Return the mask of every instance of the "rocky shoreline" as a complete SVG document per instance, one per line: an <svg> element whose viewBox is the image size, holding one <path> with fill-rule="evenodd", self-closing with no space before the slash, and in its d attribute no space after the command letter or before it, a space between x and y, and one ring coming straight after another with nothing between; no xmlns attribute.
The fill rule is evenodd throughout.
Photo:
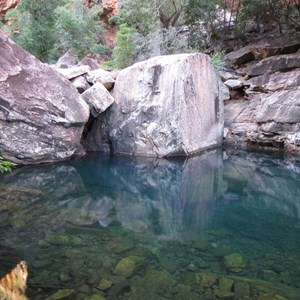
<svg viewBox="0 0 300 300"><path fill-rule="evenodd" d="M276 41L266 42L259 45L248 46L228 54L227 59L233 67L231 70L221 70L220 74L223 80L229 89L230 93L229 97L225 101L225 117L224 144L240 148L249 149L279 150L291 153L299 154L300 150L300 42L285 40L280 42Z"/></svg>
<svg viewBox="0 0 300 300"><path fill-rule="evenodd" d="M2 133L0 140L0 152L3 157L20 164L28 164L59 161L71 157L74 153L83 154L88 151L145 156L163 157L176 156L190 156L207 149L223 145L246 149L277 150L300 154L300 42L292 41L263 43L245 47L227 55L226 59L231 68L222 68L217 75L207 55L198 53L156 57L139 63L120 71L104 71L93 58L86 58L79 62L69 52L54 65L43 64L25 51L1 33L0 47L7 55L2 58L2 75L0 79L0 122Z"/></svg>

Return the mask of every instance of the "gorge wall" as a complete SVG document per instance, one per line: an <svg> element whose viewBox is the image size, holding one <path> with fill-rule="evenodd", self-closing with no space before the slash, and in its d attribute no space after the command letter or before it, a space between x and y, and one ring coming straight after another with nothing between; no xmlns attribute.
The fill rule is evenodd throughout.
<svg viewBox="0 0 300 300"><path fill-rule="evenodd" d="M225 143L234 147L275 150L283 150L298 153L300 152L300 46L299 40L282 39L278 40L267 41L253 45L249 45L234 52L228 54L227 58L235 70L222 70L220 73L225 83L230 88L230 96L225 102Z"/></svg>

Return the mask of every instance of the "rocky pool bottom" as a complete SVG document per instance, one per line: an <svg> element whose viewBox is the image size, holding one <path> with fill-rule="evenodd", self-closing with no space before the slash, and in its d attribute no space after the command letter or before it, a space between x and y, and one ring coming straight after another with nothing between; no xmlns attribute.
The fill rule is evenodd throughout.
<svg viewBox="0 0 300 300"><path fill-rule="evenodd" d="M94 155L58 164L19 168L12 173L0 175L0 277L4 276L21 260L27 261L29 273L27 293L28 299L82 299L86 300L109 299L151 300L168 299L212 299L273 300L300 300L300 158L289 159L279 155L228 150L214 150L189 159L147 159L124 157L102 157Z"/></svg>

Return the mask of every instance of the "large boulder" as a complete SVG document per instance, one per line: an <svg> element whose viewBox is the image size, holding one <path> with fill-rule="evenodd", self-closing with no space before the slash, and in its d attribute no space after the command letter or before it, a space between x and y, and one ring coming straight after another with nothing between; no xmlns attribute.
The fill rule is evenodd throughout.
<svg viewBox="0 0 300 300"><path fill-rule="evenodd" d="M4 33L0 31L0 133L0 154L6 158L18 163L24 164L55 161L68 158L73 154L80 140L84 125L89 118L89 108L69 81L59 74L49 66L42 63L10 40Z"/></svg>
<svg viewBox="0 0 300 300"><path fill-rule="evenodd" d="M165 156L191 155L205 149L216 146L222 143L223 122L223 103L219 98L219 85L222 84L218 78L208 56L199 53L197 54L183 54L157 57L136 64L121 71L118 75L112 95L116 99L108 114L108 134L114 152L135 155L164 157Z"/></svg>

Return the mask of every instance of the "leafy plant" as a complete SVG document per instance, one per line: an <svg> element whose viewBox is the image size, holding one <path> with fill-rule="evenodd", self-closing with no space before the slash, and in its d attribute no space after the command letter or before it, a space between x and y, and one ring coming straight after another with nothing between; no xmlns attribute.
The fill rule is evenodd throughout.
<svg viewBox="0 0 300 300"><path fill-rule="evenodd" d="M2 157L0 155L0 173L9 172L11 172L16 165L15 163L10 162L6 160Z"/></svg>
<svg viewBox="0 0 300 300"><path fill-rule="evenodd" d="M55 10L56 21L55 26L57 38L55 45L55 50L61 54L71 49L74 54L80 58L81 58L88 53L92 53L105 54L108 48L103 45L103 38L104 28L100 19L99 13L101 10L99 6L94 6L89 9L83 5L83 1L79 0L71 0L67 6L59 7Z"/></svg>
<svg viewBox="0 0 300 300"><path fill-rule="evenodd" d="M113 51L113 59L109 62L109 66L113 68L121 69L126 67L130 65L135 62L136 58L135 49L134 37L138 34L137 33L133 28L129 28L127 24L126 23L119 25L119 29L116 36L116 45Z"/></svg>
<svg viewBox="0 0 300 300"><path fill-rule="evenodd" d="M223 67L224 67L225 63L223 60L224 52L222 51L215 51L214 53L210 55L211 57L211 61L215 68L218 70Z"/></svg>
<svg viewBox="0 0 300 300"><path fill-rule="evenodd" d="M17 8L10 11L7 16L10 18L10 24L7 28L10 32L13 39L22 47L38 58L43 61L48 61L50 52L56 40L56 34L54 26L55 22L55 17L53 12L58 5L64 4L64 0L54 0L50 1L44 0L37 0L33 1L29 0L21 0Z"/></svg>

